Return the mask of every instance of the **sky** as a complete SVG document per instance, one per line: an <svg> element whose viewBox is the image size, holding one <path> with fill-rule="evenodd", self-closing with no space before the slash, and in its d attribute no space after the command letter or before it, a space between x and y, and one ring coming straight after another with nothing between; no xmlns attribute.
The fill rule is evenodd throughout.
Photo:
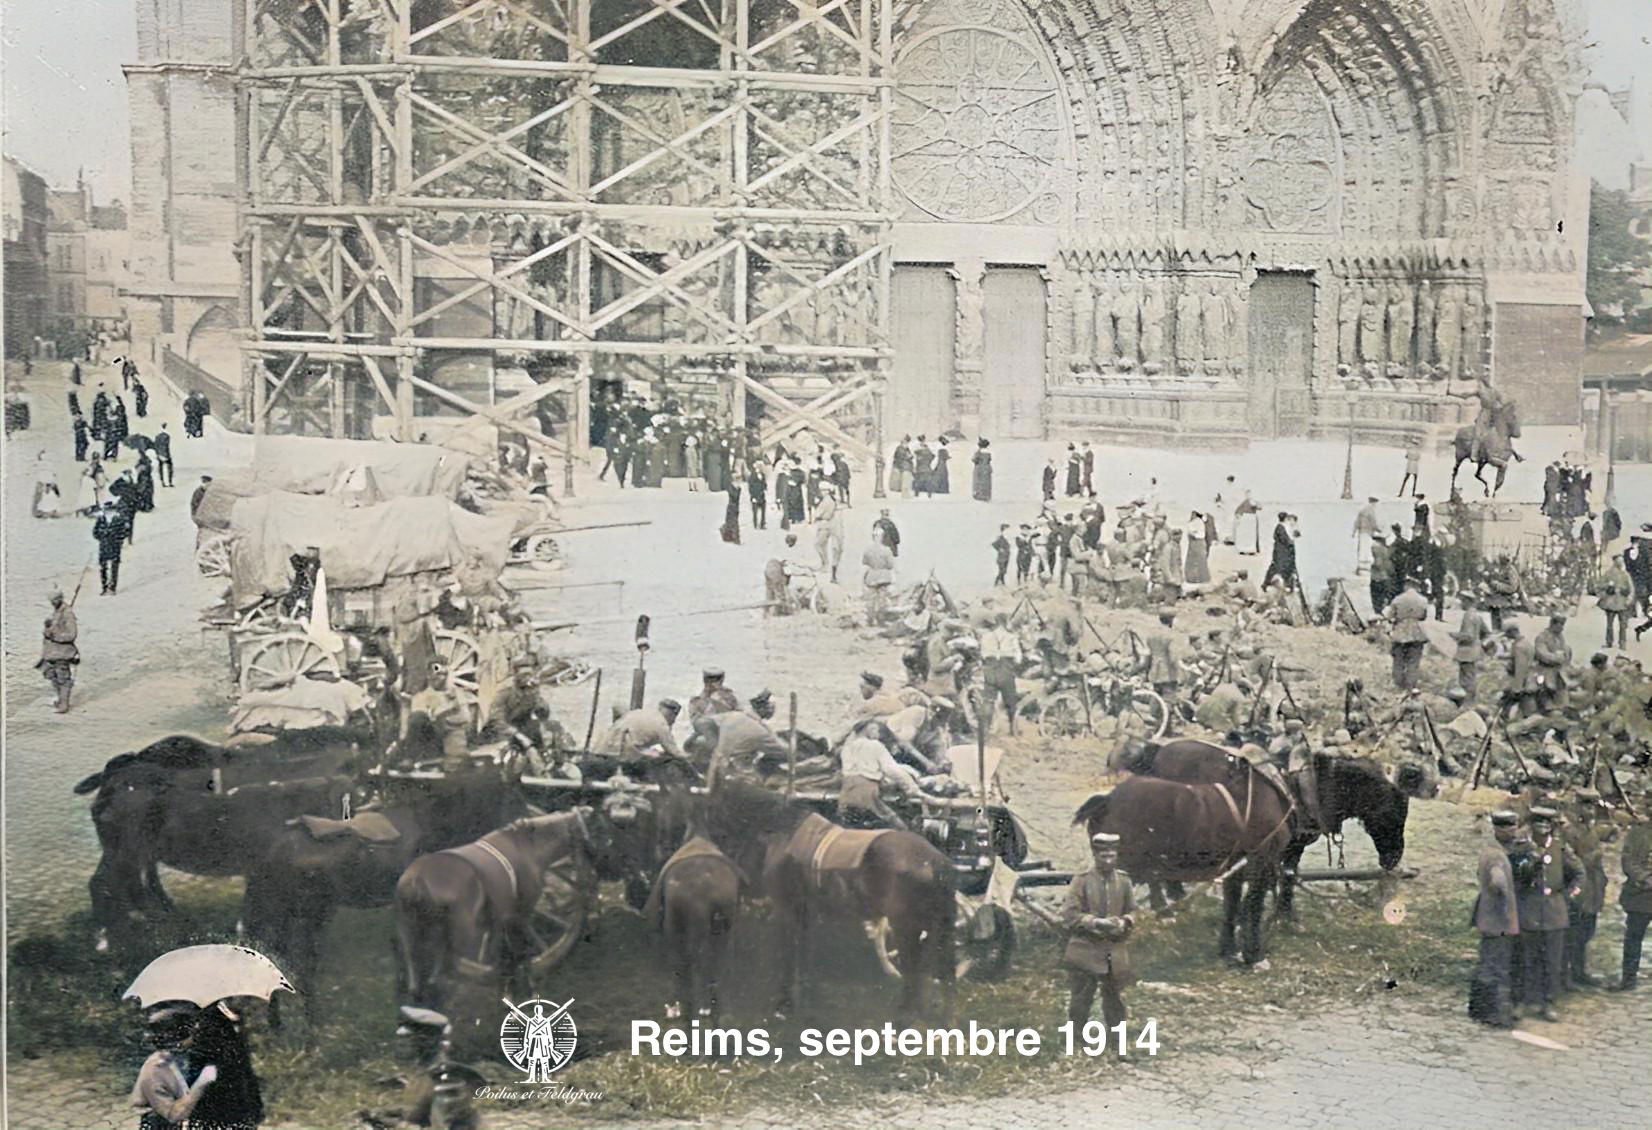
<svg viewBox="0 0 1652 1130"><path fill-rule="evenodd" d="M82 169L100 202L129 196L130 160L125 80L120 67L136 58L136 20L133 0L4 0L0 5L0 72L3 76L3 101L0 106L5 152L29 164L55 185L71 186ZM1616 90L1638 73L1644 84L1652 84L1652 0L1583 0L1589 15L1589 47L1585 56L1594 78ZM236 0L185 0L190 3L230 3Z"/></svg>

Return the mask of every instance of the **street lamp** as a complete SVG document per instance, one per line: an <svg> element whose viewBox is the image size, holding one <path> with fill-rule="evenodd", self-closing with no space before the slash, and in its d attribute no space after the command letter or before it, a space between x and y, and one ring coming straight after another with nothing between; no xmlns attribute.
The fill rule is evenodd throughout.
<svg viewBox="0 0 1652 1130"><path fill-rule="evenodd" d="M1343 484L1341 496L1342 500L1352 500L1354 496L1352 485L1352 461L1354 446L1356 399L1350 395L1349 400L1349 413L1348 436Z"/></svg>

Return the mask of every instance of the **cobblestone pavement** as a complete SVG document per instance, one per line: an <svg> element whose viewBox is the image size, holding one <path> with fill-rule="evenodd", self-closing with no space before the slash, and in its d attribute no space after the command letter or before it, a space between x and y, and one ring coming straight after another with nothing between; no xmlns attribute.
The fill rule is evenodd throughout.
<svg viewBox="0 0 1652 1130"><path fill-rule="evenodd" d="M57 717L34 664L48 587L74 588L93 546L85 522L29 518L35 452L46 449L68 500L73 498L63 366L41 365L31 383L36 426L6 446L6 926L10 939L83 911L96 845L84 803L69 788L115 753L179 731L221 737L228 711L224 641L199 632L195 618L223 587L194 571L187 498L200 473L231 463L244 441L213 431L205 442L176 441L178 487L157 492L158 511L141 517L117 598L80 597L83 661L72 714ZM1336 1125L1427 1124L1537 1109L1566 1109L1578 1126L1647 1125L1618 1111L1652 1109L1640 1036L1652 1014L1652 993L1635 998L1578 998L1579 1022L1556 1037L1571 1050L1546 1051L1470 1026L1442 1002L1394 999L1360 1009L1263 1017L1224 1055L1172 1052L1157 1064L1098 1067L1096 1084L1031 1101L1021 1097L924 1108L900 1097L869 1112L774 1112L718 1121L733 1125L841 1126L865 1118L903 1127L973 1123L1054 1127L1109 1115L1135 1125ZM529 604L548 619L588 621L576 632L553 637L554 646L606 668L602 710L624 698L634 656L630 620L641 611L656 617L649 663L649 697L692 693L702 664L720 662L741 693L800 691L803 726L819 730L841 718L861 664L895 672L895 653L887 644L857 643L829 618L776 624L751 611L678 618L671 613L759 601L763 563L783 550L776 522L735 548L717 541L723 496L687 493L678 482L661 491L620 493L581 470L569 523L648 520L645 528L569 534L563 540L569 566L549 578L558 585L625 579L626 586L533 592ZM1098 449L1098 485L1110 506L1131 493L1147 493L1146 468L1157 474L1166 508L1200 506L1227 473L1243 471L1264 508L1287 504L1303 516L1302 567L1311 587L1350 565L1353 503L1338 502L1343 452L1337 444L1279 443L1239 456ZM967 499L967 465L959 466L950 499L885 501L904 533L899 575L908 584L934 571L966 599L990 581L990 541L999 523L1024 521L1036 508L1037 467L1062 445L1006 444L997 448L996 501L982 506ZM37 1060L10 1063L10 1125L48 1130L131 1125L123 1080ZM846 527L843 598L851 599L874 506L863 481ZM1533 428L1506 494L1532 498L1545 461L1566 444ZM1619 468L1618 492L1627 525L1652 518L1652 468ZM1356 495L1399 475L1399 452L1360 448L1355 463ZM582 724L591 705L589 686L557 692L555 706ZM177 404L158 379L151 379L152 413L182 431ZM539 1112L495 1117L490 1127L543 1126L556 1121ZM1425 462L1424 482L1433 497L1444 496L1449 466ZM1579 618L1578 650L1594 643L1592 612ZM812 559L813 529L803 527L793 556Z"/></svg>

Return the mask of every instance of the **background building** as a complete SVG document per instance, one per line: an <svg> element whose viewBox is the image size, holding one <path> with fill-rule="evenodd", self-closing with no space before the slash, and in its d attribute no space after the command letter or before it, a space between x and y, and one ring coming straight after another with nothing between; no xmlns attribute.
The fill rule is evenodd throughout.
<svg viewBox="0 0 1652 1130"><path fill-rule="evenodd" d="M561 5L345 4L243 6L226 1L140 12L140 63L132 68L135 288L158 341L239 386L259 427L414 435L436 416L543 437L536 409L553 397L583 424L594 388L630 387L701 400L775 441L806 427L869 454L885 432L962 430L1006 438L1074 435L1188 445L1355 430L1366 440L1449 430L1471 415L1474 380L1489 375L1535 423L1578 423L1589 183L1573 163L1582 22L1573 0L854 0L818 6L771 0L662 5L645 0L573 0Z"/></svg>
<svg viewBox="0 0 1652 1130"><path fill-rule="evenodd" d="M96 205L90 189L82 182L73 189L48 189L49 222L47 231L50 317L54 323L67 323L89 333L122 331L126 320L125 300L121 292L126 283L128 264L127 216L122 204Z"/></svg>
<svg viewBox="0 0 1652 1130"><path fill-rule="evenodd" d="M4 348L7 356L23 356L31 350L35 338L46 333L48 324L47 231L49 215L45 179L8 155L4 160Z"/></svg>

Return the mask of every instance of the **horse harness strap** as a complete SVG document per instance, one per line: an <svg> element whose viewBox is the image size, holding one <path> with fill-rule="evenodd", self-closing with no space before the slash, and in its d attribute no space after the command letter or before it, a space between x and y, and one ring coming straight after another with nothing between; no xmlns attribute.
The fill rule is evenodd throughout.
<svg viewBox="0 0 1652 1130"><path fill-rule="evenodd" d="M494 845L484 839L475 842L477 847L494 859L504 871L510 883L513 903L518 893L518 880L516 870L508 858Z"/></svg>
<svg viewBox="0 0 1652 1130"><path fill-rule="evenodd" d="M516 904L519 893L519 881L516 867L498 847L485 838L450 849L449 853L462 859L476 872L490 904L494 904L494 914L508 915Z"/></svg>

